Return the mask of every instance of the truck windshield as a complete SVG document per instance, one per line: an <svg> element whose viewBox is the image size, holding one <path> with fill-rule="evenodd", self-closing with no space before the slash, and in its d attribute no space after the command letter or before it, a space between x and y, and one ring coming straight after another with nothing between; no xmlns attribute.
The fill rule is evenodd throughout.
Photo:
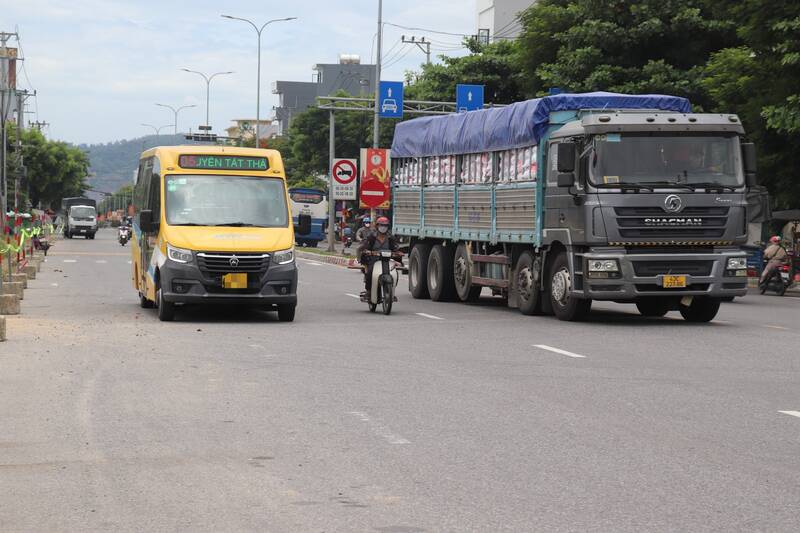
<svg viewBox="0 0 800 533"><path fill-rule="evenodd" d="M710 135L639 134L608 134L595 136L594 151L589 151L589 174L592 184L607 187L617 183L662 186L667 187L671 184L685 186L708 186L739 187L743 183L738 140L737 136Z"/></svg>
<svg viewBox="0 0 800 533"><path fill-rule="evenodd" d="M244 176L218 175L170 175L165 178L165 208L167 223L171 225L210 226L221 226L288 227L288 217L284 181L280 179Z"/></svg>
<svg viewBox="0 0 800 533"><path fill-rule="evenodd" d="M70 209L70 216L74 218L84 218L95 217L96 213L94 208L85 206L75 206Z"/></svg>

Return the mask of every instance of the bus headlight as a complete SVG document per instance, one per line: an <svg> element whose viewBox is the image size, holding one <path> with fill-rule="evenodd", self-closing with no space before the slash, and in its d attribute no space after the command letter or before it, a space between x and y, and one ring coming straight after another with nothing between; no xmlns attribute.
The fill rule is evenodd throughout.
<svg viewBox="0 0 800 533"><path fill-rule="evenodd" d="M272 257L272 261L276 264L280 265L292 263L294 260L294 247L289 249L275 252Z"/></svg>
<svg viewBox="0 0 800 533"><path fill-rule="evenodd" d="M192 261L192 252L189 250L182 249L174 247L168 244L167 247L167 254L169 259L176 262L181 263L188 263Z"/></svg>

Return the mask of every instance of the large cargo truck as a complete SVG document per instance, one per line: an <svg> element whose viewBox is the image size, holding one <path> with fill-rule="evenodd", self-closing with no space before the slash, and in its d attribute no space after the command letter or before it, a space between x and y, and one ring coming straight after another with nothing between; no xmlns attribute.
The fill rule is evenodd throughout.
<svg viewBox="0 0 800 533"><path fill-rule="evenodd" d="M707 322L714 318L722 300L745 295L747 284L746 254L742 248L748 237L747 190L755 185L755 146L744 142L744 130L737 115L728 114L695 114L686 99L668 96L589 93L551 96L491 109L407 121L397 124L391 152L392 162L394 232L410 240L409 289L415 298L475 300L486 287L525 314L554 314L561 320L580 320L586 316L594 299L635 304L643 315L660 316L677 309L688 322Z"/></svg>
<svg viewBox="0 0 800 533"><path fill-rule="evenodd" d="M87 239L94 239L98 226L96 203L94 199L82 197L72 197L62 199L62 208L64 219L63 232L65 237L70 238L76 235L82 235Z"/></svg>

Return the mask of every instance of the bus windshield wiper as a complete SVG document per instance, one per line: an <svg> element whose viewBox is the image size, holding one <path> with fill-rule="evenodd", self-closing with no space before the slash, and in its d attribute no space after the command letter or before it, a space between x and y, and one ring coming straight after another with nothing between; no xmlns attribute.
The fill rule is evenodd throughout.
<svg viewBox="0 0 800 533"><path fill-rule="evenodd" d="M226 227L255 227L256 225L254 224L242 222L227 222L229 223L224 223L216 224L213 226L219 227L223 226Z"/></svg>

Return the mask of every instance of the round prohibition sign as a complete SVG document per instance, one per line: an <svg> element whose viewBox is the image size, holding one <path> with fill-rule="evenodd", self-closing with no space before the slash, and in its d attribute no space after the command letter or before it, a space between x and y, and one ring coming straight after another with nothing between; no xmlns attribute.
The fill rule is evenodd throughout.
<svg viewBox="0 0 800 533"><path fill-rule="evenodd" d="M348 160L339 160L334 163L332 171L334 177L337 182L341 184L348 184L355 180L357 172L356 168L352 161Z"/></svg>

